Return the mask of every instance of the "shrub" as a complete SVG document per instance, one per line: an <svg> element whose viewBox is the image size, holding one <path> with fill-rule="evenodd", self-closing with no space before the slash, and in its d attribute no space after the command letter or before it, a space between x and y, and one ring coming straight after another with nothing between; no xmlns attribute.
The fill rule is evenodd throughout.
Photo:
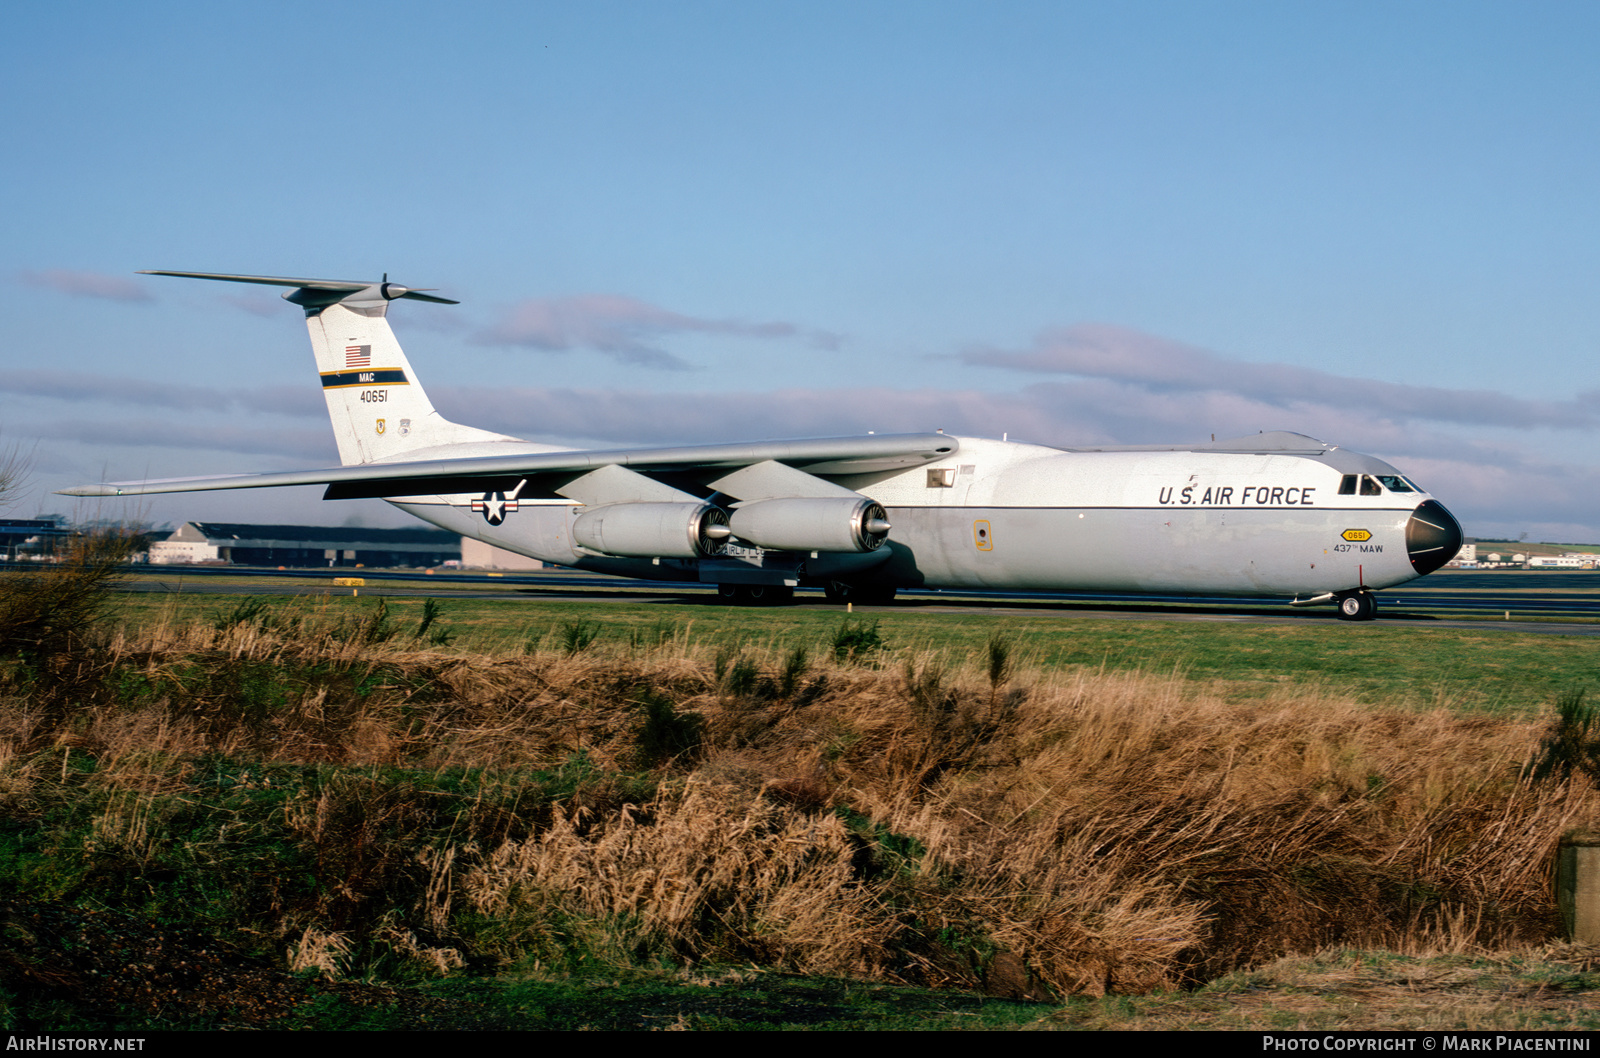
<svg viewBox="0 0 1600 1058"><path fill-rule="evenodd" d="M601 628L600 623L581 620L564 622L559 629L562 646L566 655L572 656L587 650L599 636Z"/></svg>
<svg viewBox="0 0 1600 1058"><path fill-rule="evenodd" d="M865 621L857 622L845 618L833 635L831 646L835 660L840 663L852 663L864 661L868 656L883 650L886 644L879 631L879 622L875 620L869 626Z"/></svg>
<svg viewBox="0 0 1600 1058"><path fill-rule="evenodd" d="M412 637L419 641L425 641L434 646L447 646L454 638L456 633L437 622L443 609L434 598L426 598L424 602L419 625Z"/></svg>
<svg viewBox="0 0 1600 1058"><path fill-rule="evenodd" d="M704 722L698 714L679 713L670 698L655 689L646 689L635 697L644 717L637 738L639 765L646 768L666 764L682 763L697 757L701 748Z"/></svg>
<svg viewBox="0 0 1600 1058"><path fill-rule="evenodd" d="M991 634L987 644L988 664L988 676L991 688L991 698L998 695L999 689L1009 681L1012 671L1012 659L1013 645L1009 638L999 633Z"/></svg>
<svg viewBox="0 0 1600 1058"><path fill-rule="evenodd" d="M1595 706L1584 702L1584 691L1580 689L1558 697L1556 716L1551 722L1536 758L1524 769L1535 780L1566 780L1576 772L1589 780L1591 784L1600 787L1600 713Z"/></svg>
<svg viewBox="0 0 1600 1058"><path fill-rule="evenodd" d="M793 697L809 667L809 653L804 646L797 646L786 656L780 677L779 692L784 699Z"/></svg>
<svg viewBox="0 0 1600 1058"><path fill-rule="evenodd" d="M41 658L68 652L101 614L111 592L138 539L132 535L113 530L74 537L61 562L23 571L10 571L0 574L0 654L30 658Z"/></svg>

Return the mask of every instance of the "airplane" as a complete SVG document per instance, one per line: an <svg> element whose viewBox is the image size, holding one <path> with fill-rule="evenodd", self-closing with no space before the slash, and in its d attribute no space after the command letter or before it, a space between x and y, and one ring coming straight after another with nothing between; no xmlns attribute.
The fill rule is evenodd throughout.
<svg viewBox="0 0 1600 1058"><path fill-rule="evenodd" d="M1375 592L1429 574L1453 558L1463 542L1461 527L1443 505L1385 461L1283 430L1193 445L1060 447L931 433L575 451L446 421L433 407L388 323L391 301L459 302L388 282L327 280L158 270L144 274L288 287L281 297L304 310L342 466L302 471L93 484L61 491L71 496L115 496L322 484L325 499L378 498L441 528L556 565L628 577L715 584L726 602L769 605L790 601L797 586L821 586L830 601L886 604L907 588L1293 597L1290 605L1335 604L1339 618L1361 621L1375 616Z"/></svg>

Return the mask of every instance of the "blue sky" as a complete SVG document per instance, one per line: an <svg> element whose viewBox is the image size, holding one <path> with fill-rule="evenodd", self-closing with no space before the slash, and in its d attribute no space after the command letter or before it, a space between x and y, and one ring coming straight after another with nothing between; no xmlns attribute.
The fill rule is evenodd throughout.
<svg viewBox="0 0 1600 1058"><path fill-rule="evenodd" d="M1600 6L1572 3L460 3L37 5L11 13L0 46L0 182L0 440L31 455L30 485L8 513L124 514L48 495L83 481L318 466L336 461L299 315L267 290L134 276L147 267L371 279L439 288L462 306L398 305L390 318L435 402L453 419L560 443L667 443L935 428L1052 443L1161 443L1291 428L1389 459L1442 498L1474 535L1600 541L1599 214L1596 203ZM377 500L321 504L316 490L151 498L125 510L147 519L406 523Z"/></svg>

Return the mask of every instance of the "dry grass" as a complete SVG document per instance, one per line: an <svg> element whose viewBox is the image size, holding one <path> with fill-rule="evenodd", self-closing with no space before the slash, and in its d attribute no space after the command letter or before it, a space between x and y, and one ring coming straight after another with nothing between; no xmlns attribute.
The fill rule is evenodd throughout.
<svg viewBox="0 0 1600 1058"><path fill-rule="evenodd" d="M14 668L0 690L0 807L50 863L12 856L20 891L166 911L195 900L211 923L267 939L287 966L328 976L728 963L966 987L1022 997L1148 993L1335 946L1464 953L1548 941L1557 925L1545 874L1560 833L1596 817L1597 793L1580 781L1534 783L1520 774L1544 731L1530 720L1384 710L1293 687L1244 704L1178 676L1079 669L1044 677L996 653L964 660L911 651L865 667L777 651L715 652L680 635L610 653L567 650L553 641L530 653L489 656L429 650L377 624L335 620L307 605L302 611L119 632L53 660L50 681Z"/></svg>
<svg viewBox="0 0 1600 1058"><path fill-rule="evenodd" d="M1550 944L1524 950L1416 957L1380 951L1336 950L1280 958L1253 970L1231 974L1190 993L1072 1001L1037 1027L1085 1030L1246 1030L1368 1032L1506 1032L1594 1031L1600 1024L1594 998L1600 983L1594 950Z"/></svg>

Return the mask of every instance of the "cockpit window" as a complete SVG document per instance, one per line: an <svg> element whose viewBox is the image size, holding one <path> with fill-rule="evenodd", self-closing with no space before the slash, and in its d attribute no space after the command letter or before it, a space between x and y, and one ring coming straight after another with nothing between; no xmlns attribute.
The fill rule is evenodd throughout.
<svg viewBox="0 0 1600 1058"><path fill-rule="evenodd" d="M1397 475L1365 475L1347 474L1342 476L1338 491L1339 495L1354 495L1358 493L1364 496L1381 496L1385 490L1398 493L1424 492L1421 488L1407 478Z"/></svg>

